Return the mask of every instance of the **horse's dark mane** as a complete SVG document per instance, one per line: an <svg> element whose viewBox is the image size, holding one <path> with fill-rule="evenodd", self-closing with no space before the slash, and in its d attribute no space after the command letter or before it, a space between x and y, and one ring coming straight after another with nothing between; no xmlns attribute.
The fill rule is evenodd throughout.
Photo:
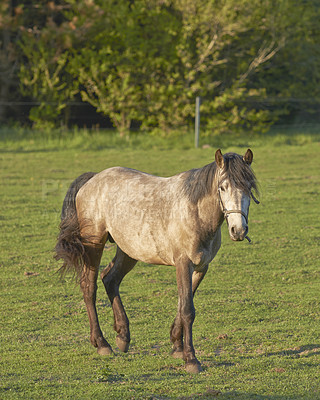
<svg viewBox="0 0 320 400"><path fill-rule="evenodd" d="M224 169L221 175L220 182L216 182L220 184L225 180L228 179L234 187L238 188L249 194L252 189L258 192L256 177L249 165L245 163L242 157L235 153L226 153L224 156ZM183 189L184 193L191 202L195 204L207 195L211 194L217 169L216 161L197 169L193 169L186 172L186 176L183 185Z"/></svg>
<svg viewBox="0 0 320 400"><path fill-rule="evenodd" d="M214 162L197 169L193 169L186 172L186 177L183 184L183 191L192 204L196 204L200 200L207 195L211 193L216 171L216 163Z"/></svg>

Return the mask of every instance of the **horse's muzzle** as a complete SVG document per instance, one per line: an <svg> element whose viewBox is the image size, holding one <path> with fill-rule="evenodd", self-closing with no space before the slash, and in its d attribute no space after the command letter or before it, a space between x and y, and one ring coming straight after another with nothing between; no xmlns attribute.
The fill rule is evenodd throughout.
<svg viewBox="0 0 320 400"><path fill-rule="evenodd" d="M230 238L234 241L243 241L246 237L248 233L248 226L246 225L245 227L237 228L239 227L232 226L230 227L229 232Z"/></svg>

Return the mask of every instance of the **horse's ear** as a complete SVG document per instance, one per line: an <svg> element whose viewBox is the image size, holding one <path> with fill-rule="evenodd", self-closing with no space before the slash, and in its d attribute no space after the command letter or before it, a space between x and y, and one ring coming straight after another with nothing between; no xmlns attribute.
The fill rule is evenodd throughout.
<svg viewBox="0 0 320 400"><path fill-rule="evenodd" d="M218 166L222 169L224 166L224 159L220 149L218 149L215 154L215 160Z"/></svg>
<svg viewBox="0 0 320 400"><path fill-rule="evenodd" d="M251 164L253 160L253 151L252 153L251 149L248 149L243 157L243 159L248 165L252 165Z"/></svg>

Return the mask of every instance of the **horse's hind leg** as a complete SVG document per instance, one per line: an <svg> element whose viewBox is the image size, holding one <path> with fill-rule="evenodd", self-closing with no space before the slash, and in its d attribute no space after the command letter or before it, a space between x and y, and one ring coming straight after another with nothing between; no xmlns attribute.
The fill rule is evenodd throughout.
<svg viewBox="0 0 320 400"><path fill-rule="evenodd" d="M118 247L117 248L116 255L106 268L101 272L101 278L104 284L105 288L113 309L114 317L114 329L118 334L116 339L117 345L120 351L127 352L129 347L130 340L129 321L124 309L119 292L119 287L124 276L133 268L137 261L131 258Z"/></svg>
<svg viewBox="0 0 320 400"><path fill-rule="evenodd" d="M86 305L90 326L90 340L93 346L97 348L98 355L108 355L112 354L112 349L108 342L105 339L100 328L98 318L96 307L96 301L97 279L100 261L102 254L102 249L98 249L93 247L86 247L86 255L87 260L82 273L80 284L83 294L84 301Z"/></svg>

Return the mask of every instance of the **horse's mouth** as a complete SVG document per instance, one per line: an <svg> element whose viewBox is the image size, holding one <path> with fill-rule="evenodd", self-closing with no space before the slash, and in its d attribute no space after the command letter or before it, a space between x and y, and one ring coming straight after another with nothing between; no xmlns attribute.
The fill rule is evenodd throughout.
<svg viewBox="0 0 320 400"><path fill-rule="evenodd" d="M230 235L231 240L236 242L241 241L242 241L246 238L244 237L235 237Z"/></svg>
<svg viewBox="0 0 320 400"><path fill-rule="evenodd" d="M239 241L244 241L244 239L247 239L250 244L251 244L252 241L251 240L249 236L247 234L245 237L241 238L237 238L231 237L231 240L234 241L238 242Z"/></svg>

